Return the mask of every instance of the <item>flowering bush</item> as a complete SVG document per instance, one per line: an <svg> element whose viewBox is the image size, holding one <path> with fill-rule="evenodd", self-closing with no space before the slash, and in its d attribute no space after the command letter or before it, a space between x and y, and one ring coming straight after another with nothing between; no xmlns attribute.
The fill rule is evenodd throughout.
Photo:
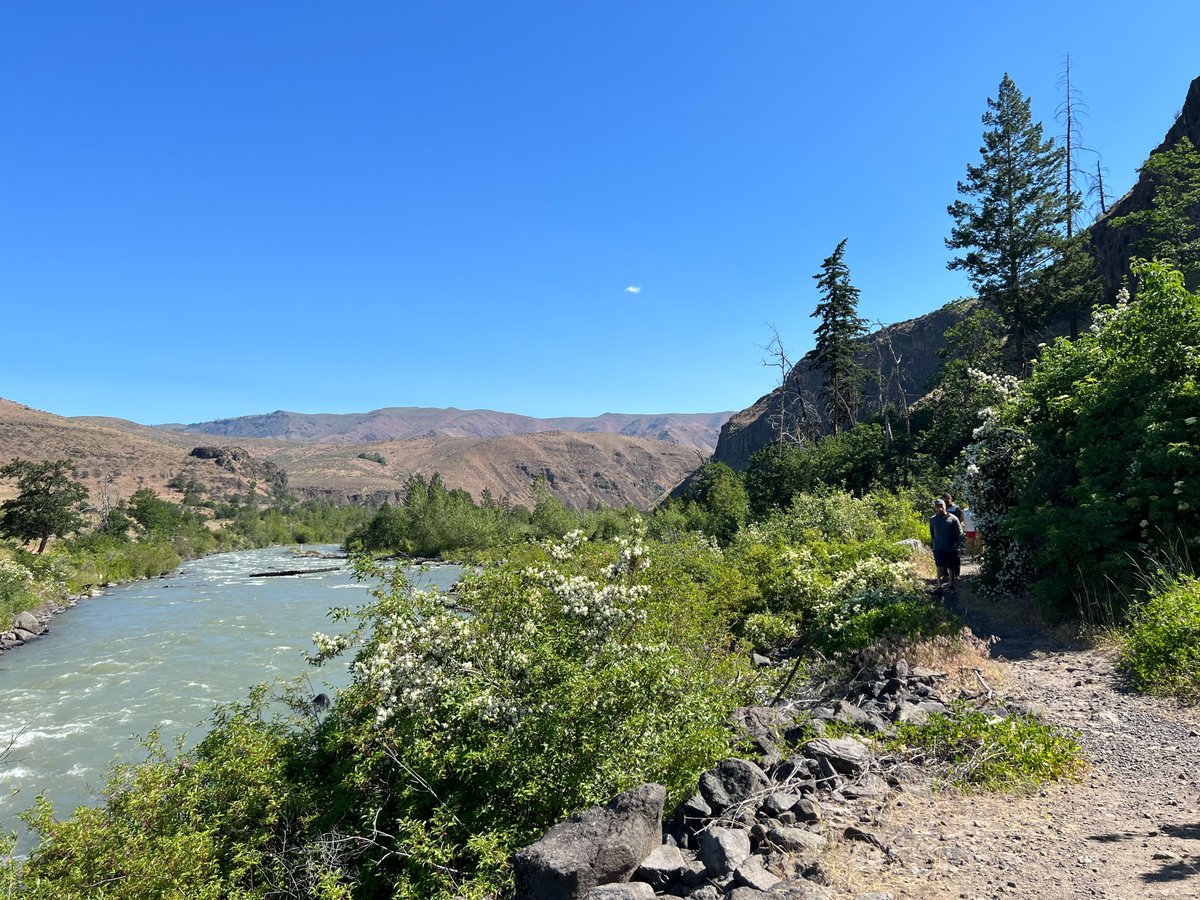
<svg viewBox="0 0 1200 900"><path fill-rule="evenodd" d="M1185 290L1181 275L1162 265L1142 262L1133 266L1138 283L1137 299L1097 313L1091 331L1073 343L1063 338L1046 348L1028 380L981 426L969 458L970 495L988 545L988 572L998 586L1011 589L1032 579L1037 595L1054 611L1068 611L1085 596L1130 590L1134 582L1131 561L1178 542L1191 549L1200 541L1200 426L1200 297Z"/></svg>
<svg viewBox="0 0 1200 900"><path fill-rule="evenodd" d="M399 571L385 572L361 560L362 575L383 577L372 603L357 613L359 628L344 638L314 637L326 658L357 640L352 686L343 693L336 709L347 744L341 755L361 761L348 787L363 818L356 827L387 820L392 839L378 850L404 896L482 895L497 889L507 876L507 856L566 815L645 781L664 783L675 801L694 788L696 775L728 752L723 720L749 696L750 678L741 654L731 654L722 598L693 578L680 578L680 564L704 569L722 552L699 540L665 550L647 543L639 527L612 545L590 546L577 531L465 579L450 606L440 594L409 591Z"/></svg>

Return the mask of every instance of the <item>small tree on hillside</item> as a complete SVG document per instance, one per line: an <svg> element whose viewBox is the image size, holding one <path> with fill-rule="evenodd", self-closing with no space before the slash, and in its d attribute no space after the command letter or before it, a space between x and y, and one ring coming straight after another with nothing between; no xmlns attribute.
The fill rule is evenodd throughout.
<svg viewBox="0 0 1200 900"><path fill-rule="evenodd" d="M39 540L37 553L42 553L51 537L64 535L79 529L84 524L79 508L89 495L85 487L68 476L75 471L74 464L67 460L36 462L25 460L15 460L0 468L0 477L17 480L19 495L0 504L0 532L25 542Z"/></svg>
<svg viewBox="0 0 1200 900"><path fill-rule="evenodd" d="M857 314L859 290L850 283L849 270L843 259L847 239L843 239L830 257L823 261L820 273L813 276L820 288L822 299L812 314L820 322L815 330L816 344L813 354L813 365L824 377L823 398L834 434L853 425L857 417L863 383L867 373L855 360L855 340L866 334L866 321Z"/></svg>
<svg viewBox="0 0 1200 900"><path fill-rule="evenodd" d="M1071 207L1060 178L1064 163L1064 151L1051 140L1042 141L1042 125L1032 122L1029 103L1006 73L1001 83L997 100L989 98L979 165L967 165L967 180L957 183L961 198L947 207L955 222L946 244L948 249L968 251L947 264L950 269L964 269L981 298L995 307L1006 319L1017 363L1023 372L1026 363L1025 342L1028 331L1041 317L1044 304L1036 287L1042 270L1053 260L1060 245L1068 211Z"/></svg>

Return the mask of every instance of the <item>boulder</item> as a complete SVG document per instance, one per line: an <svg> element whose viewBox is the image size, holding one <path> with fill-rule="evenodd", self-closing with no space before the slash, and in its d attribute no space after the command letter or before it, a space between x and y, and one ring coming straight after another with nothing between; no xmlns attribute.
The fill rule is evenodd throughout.
<svg viewBox="0 0 1200 900"><path fill-rule="evenodd" d="M36 635L40 634L44 631L44 627L34 614L30 612L20 612L13 620L12 626L13 630L22 629Z"/></svg>
<svg viewBox="0 0 1200 900"><path fill-rule="evenodd" d="M786 852L791 853L820 850L826 846L827 842L825 838L806 829L783 826L770 828L766 839L776 847Z"/></svg>
<svg viewBox="0 0 1200 900"><path fill-rule="evenodd" d="M549 829L540 840L520 851L514 856L515 895L525 900L577 900L597 886L628 881L640 864L661 841L662 813L666 792L661 785L647 784L619 795L604 806L588 809Z"/></svg>
<svg viewBox="0 0 1200 900"><path fill-rule="evenodd" d="M655 896L653 888L648 884L641 882L632 882L630 883L618 883L601 885L593 888L584 895L585 900L652 900Z"/></svg>
<svg viewBox="0 0 1200 900"><path fill-rule="evenodd" d="M37 638L39 635L38 633L21 628L15 628L14 632L16 639L23 643Z"/></svg>
<svg viewBox="0 0 1200 900"><path fill-rule="evenodd" d="M751 856L736 869L733 874L735 887L748 887L760 891L768 891L783 880L768 869L762 857L756 856Z"/></svg>
<svg viewBox="0 0 1200 900"><path fill-rule="evenodd" d="M849 775L857 775L867 770L872 760L872 754L869 748L855 739L849 737L836 739L821 738L813 740L804 745L803 750L805 755L820 762L825 761L837 772Z"/></svg>
<svg viewBox="0 0 1200 900"><path fill-rule="evenodd" d="M765 793L770 786L770 781L763 769L756 763L740 759L728 759L720 761L717 766L702 775L699 784L700 792L714 813L718 814L755 796Z"/></svg>
<svg viewBox="0 0 1200 900"><path fill-rule="evenodd" d="M700 855L709 876L720 877L731 873L751 855L751 844L749 832L744 829L737 829L715 826L700 833Z"/></svg>
<svg viewBox="0 0 1200 900"><path fill-rule="evenodd" d="M679 848L671 844L662 844L657 847L642 861L634 876L637 881L644 882L655 887L664 887L668 884L679 879L687 866L687 862Z"/></svg>
<svg viewBox="0 0 1200 900"><path fill-rule="evenodd" d="M735 733L739 739L748 739L756 752L762 759L762 765L769 766L775 764L782 758L778 746L783 739L783 733L790 723L780 712L770 707L756 706L738 708L733 713L732 722Z"/></svg>

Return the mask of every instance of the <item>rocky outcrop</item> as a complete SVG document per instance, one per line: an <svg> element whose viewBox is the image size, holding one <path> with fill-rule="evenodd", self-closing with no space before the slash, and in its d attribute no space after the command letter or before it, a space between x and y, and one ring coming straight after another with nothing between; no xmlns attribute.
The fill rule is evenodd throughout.
<svg viewBox="0 0 1200 900"><path fill-rule="evenodd" d="M945 330L960 321L975 308L975 301L954 302L926 315L885 327L862 339L856 360L873 375L864 385L861 410L864 414L883 405L913 404L924 394L941 361L938 353L945 345ZM743 470L755 452L777 439L780 417L789 433L825 434L830 425L816 400L823 386L823 376L813 366L812 353L808 353L793 368L783 389L778 388L760 399L751 407L733 415L722 428L713 459Z"/></svg>
<svg viewBox="0 0 1200 900"><path fill-rule="evenodd" d="M219 467L248 480L256 481L263 491L273 495L286 493L288 486L288 475L284 470L274 463L257 459L243 448L234 446L204 446L195 448L189 453L190 457L205 460L212 460Z"/></svg>
<svg viewBox="0 0 1200 900"><path fill-rule="evenodd" d="M1143 235L1143 229L1132 228L1116 229L1112 221L1137 211L1149 208L1154 192L1154 186L1150 179L1142 176L1127 193L1109 208L1108 212L1093 225L1090 231L1090 242L1106 284L1107 300L1112 301L1129 269L1131 249ZM1200 76L1191 83L1182 109L1159 146L1152 153L1168 150L1186 135L1195 146L1200 149Z"/></svg>
<svg viewBox="0 0 1200 900"><path fill-rule="evenodd" d="M599 885L627 881L661 841L662 815L666 792L662 786L649 784L621 794L604 806L586 810L551 828L539 841L519 852L514 859L516 896L530 900L575 900Z"/></svg>

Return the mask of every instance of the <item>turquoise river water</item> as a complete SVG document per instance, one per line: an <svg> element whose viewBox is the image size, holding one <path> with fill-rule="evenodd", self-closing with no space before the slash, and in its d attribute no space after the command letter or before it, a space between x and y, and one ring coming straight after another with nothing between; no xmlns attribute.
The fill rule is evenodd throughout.
<svg viewBox="0 0 1200 900"><path fill-rule="evenodd" d="M254 684L308 675L313 693L332 691L349 680L345 662L336 661L316 670L304 661L314 631L337 632L327 613L331 607L352 607L366 601L368 584L356 582L341 561L293 557L283 547L220 554L186 563L173 575L109 589L51 621L49 634L0 657L0 748L12 744L0 761L0 831L25 830L17 818L43 792L61 817L79 805L96 803L107 769L115 761L138 761L146 755L137 738L157 728L169 747L183 733L191 746L203 736L210 713L217 704L243 699ZM416 586L446 589L460 576L459 566L439 566L409 575ZM249 578L249 572L340 566L339 571L285 577Z"/></svg>

